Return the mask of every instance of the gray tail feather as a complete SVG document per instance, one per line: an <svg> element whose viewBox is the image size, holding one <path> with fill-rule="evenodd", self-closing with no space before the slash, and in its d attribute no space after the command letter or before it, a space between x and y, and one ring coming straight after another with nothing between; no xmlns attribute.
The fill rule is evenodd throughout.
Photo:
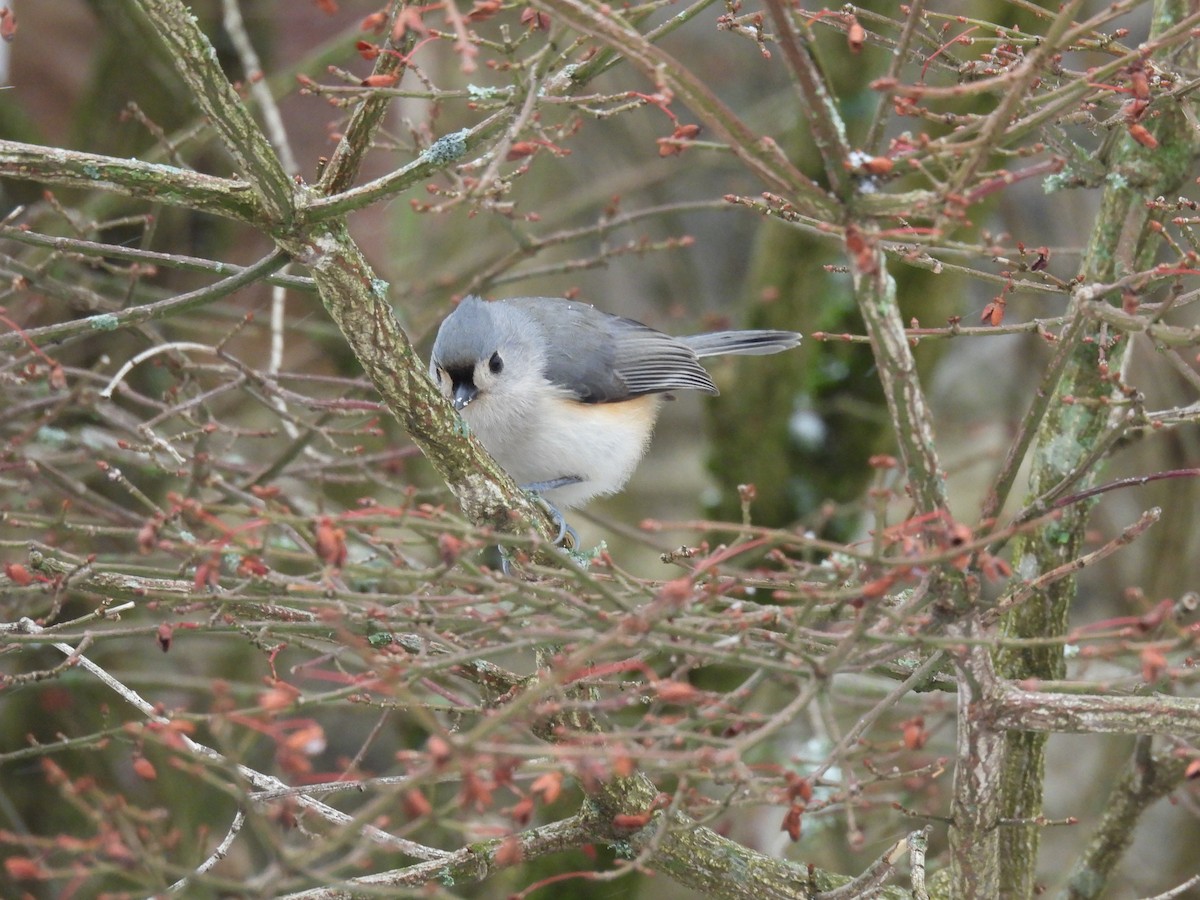
<svg viewBox="0 0 1200 900"><path fill-rule="evenodd" d="M800 343L801 335L795 332L766 330L743 330L705 333L679 338L679 340L695 352L698 357L703 357L727 354L764 355L778 352L796 347Z"/></svg>

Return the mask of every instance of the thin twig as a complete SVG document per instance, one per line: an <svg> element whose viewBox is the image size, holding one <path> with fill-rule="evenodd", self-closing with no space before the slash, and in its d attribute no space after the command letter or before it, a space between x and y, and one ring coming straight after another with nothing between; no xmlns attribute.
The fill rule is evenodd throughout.
<svg viewBox="0 0 1200 900"><path fill-rule="evenodd" d="M167 893L178 893L198 877L209 871L224 859L237 836L246 822L246 817L244 811L238 808L226 834L213 852L190 873L172 884L165 889Z"/></svg>
<svg viewBox="0 0 1200 900"><path fill-rule="evenodd" d="M177 314L184 311L228 296L241 288L254 283L286 265L288 258L286 253L276 250L252 265L212 285L156 302L93 316L82 320L66 322L30 329L20 333L0 335L0 350L13 350L26 340L30 340L43 347L49 344L59 344L100 333L109 332Z"/></svg>
<svg viewBox="0 0 1200 900"><path fill-rule="evenodd" d="M902 840L895 843L889 850L879 857L862 873L852 880L837 888L817 894L814 900L856 900L878 896L878 890L894 872L896 864L908 850L908 840Z"/></svg>

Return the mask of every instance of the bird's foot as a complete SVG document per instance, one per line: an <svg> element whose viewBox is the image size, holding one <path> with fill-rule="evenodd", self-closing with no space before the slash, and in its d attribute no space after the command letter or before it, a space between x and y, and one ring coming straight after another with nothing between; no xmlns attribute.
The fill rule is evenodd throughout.
<svg viewBox="0 0 1200 900"><path fill-rule="evenodd" d="M535 495L538 502L545 507L558 527L559 531L554 541L555 545L561 545L565 537L570 536L572 548L580 546L580 540L577 532L569 525L560 511L542 495L544 492L566 486L581 483L583 479L578 476L564 476L553 480L521 485L522 489Z"/></svg>
<svg viewBox="0 0 1200 900"><path fill-rule="evenodd" d="M542 505L548 512L559 529L554 541L555 546L563 546L564 538L569 536L571 549L580 547L579 535L556 507L542 496L543 492L570 485L580 483L583 479L577 476L566 476L552 480L521 485L522 490L532 494L536 502ZM511 565L503 547L498 547L501 555L501 571L506 576L511 574Z"/></svg>

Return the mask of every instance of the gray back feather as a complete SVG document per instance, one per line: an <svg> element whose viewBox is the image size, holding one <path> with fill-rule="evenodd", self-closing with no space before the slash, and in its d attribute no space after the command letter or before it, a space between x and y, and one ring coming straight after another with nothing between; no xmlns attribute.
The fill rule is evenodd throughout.
<svg viewBox="0 0 1200 900"><path fill-rule="evenodd" d="M583 303L545 298L513 298L501 302L519 308L536 320L542 331L547 352L544 374L549 381L570 391L581 401L591 403L615 402L650 393L690 389L716 393L715 386L691 349L680 341L633 320L608 314Z"/></svg>
<svg viewBox="0 0 1200 900"><path fill-rule="evenodd" d="M514 298L500 301L525 312L538 323L543 333L547 355L544 373L548 380L571 391L580 401L592 403L614 402L642 395L677 390L697 390L717 395L717 387L697 359L718 354L767 354L790 348L799 344L800 335L791 332L769 331L720 332L680 338L672 337L633 320L605 313L587 304L550 298Z"/></svg>

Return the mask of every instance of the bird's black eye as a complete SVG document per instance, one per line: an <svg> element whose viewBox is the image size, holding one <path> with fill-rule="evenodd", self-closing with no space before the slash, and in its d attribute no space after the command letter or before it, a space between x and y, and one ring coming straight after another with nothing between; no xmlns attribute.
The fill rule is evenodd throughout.
<svg viewBox="0 0 1200 900"><path fill-rule="evenodd" d="M504 364L498 352L494 352L490 357L488 365L491 372L498 375L503 370Z"/></svg>

